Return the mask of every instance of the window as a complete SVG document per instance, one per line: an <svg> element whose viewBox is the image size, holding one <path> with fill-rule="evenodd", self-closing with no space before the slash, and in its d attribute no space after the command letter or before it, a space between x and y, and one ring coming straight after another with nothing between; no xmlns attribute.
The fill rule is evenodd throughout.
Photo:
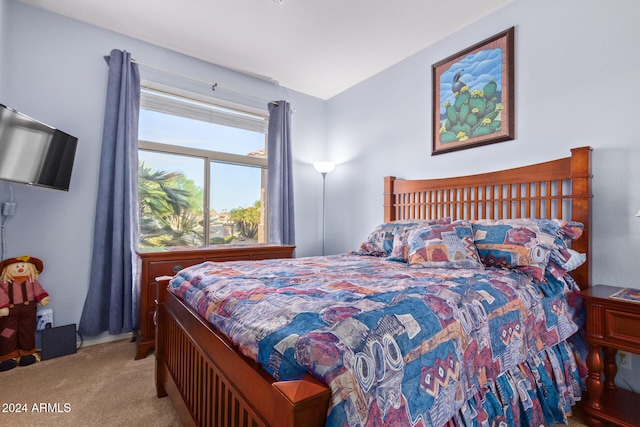
<svg viewBox="0 0 640 427"><path fill-rule="evenodd" d="M170 93L165 89L159 89L142 88L139 127L139 200L141 236L140 247L193 246L246 242L266 242L266 197L267 173L266 136L268 124L267 112L184 93Z"/></svg>

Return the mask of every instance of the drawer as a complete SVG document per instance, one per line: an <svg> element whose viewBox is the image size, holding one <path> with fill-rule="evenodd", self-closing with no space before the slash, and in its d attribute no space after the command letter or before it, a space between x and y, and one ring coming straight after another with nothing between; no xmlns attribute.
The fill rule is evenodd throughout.
<svg viewBox="0 0 640 427"><path fill-rule="evenodd" d="M240 255L223 256L211 257L207 257L207 261L219 262L234 261L251 260L252 258L250 254L244 254Z"/></svg>
<svg viewBox="0 0 640 427"><path fill-rule="evenodd" d="M610 309L605 310L605 336L608 338L634 346L636 346L640 351L640 315L632 313Z"/></svg>
<svg viewBox="0 0 640 427"><path fill-rule="evenodd" d="M193 258L189 259L183 259L168 261L158 261L149 263L149 280L152 281L159 276L172 276L182 269L196 264L202 263L205 260L202 258Z"/></svg>
<svg viewBox="0 0 640 427"><path fill-rule="evenodd" d="M258 254L254 255L252 259L257 260L277 259L282 258L291 258L291 253L284 252L282 253L272 253Z"/></svg>

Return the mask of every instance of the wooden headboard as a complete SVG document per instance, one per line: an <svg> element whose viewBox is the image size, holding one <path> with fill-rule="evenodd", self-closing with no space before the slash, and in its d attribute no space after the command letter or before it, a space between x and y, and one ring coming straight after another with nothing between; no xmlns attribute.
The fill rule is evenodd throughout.
<svg viewBox="0 0 640 427"><path fill-rule="evenodd" d="M400 180L393 177L384 177L384 222L403 219L426 219L450 217L454 220L467 219L554 218L577 221L584 224L584 235L572 244L574 249L587 255L587 262L571 273L582 290L588 288L591 282L590 251L591 199L591 147L581 147L570 150L572 156L533 165L481 174L447 178L418 180Z"/></svg>

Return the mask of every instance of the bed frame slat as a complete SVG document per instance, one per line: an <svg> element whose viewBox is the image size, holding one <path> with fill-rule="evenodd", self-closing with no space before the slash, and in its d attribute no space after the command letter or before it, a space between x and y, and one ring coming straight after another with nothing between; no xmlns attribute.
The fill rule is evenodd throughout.
<svg viewBox="0 0 640 427"><path fill-rule="evenodd" d="M530 217L545 218L555 218L578 221L585 225L583 237L574 242L574 249L590 254L591 195L591 146L571 149L571 157L529 166L500 171L462 177L421 180L399 180L394 177L385 177L384 204L384 222L405 219L431 219L449 216L454 220L501 219ZM590 286L590 263L588 257L586 263L572 273L582 290ZM413 200L424 200L418 209L412 206ZM404 196L410 193L424 195L410 199Z"/></svg>

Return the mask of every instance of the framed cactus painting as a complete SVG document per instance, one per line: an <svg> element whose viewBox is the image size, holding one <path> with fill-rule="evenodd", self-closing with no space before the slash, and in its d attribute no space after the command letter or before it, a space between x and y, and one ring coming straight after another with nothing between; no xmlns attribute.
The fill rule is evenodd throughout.
<svg viewBox="0 0 640 427"><path fill-rule="evenodd" d="M437 63L432 66L433 97L433 155L514 139L514 27L513 27L472 46Z"/></svg>

